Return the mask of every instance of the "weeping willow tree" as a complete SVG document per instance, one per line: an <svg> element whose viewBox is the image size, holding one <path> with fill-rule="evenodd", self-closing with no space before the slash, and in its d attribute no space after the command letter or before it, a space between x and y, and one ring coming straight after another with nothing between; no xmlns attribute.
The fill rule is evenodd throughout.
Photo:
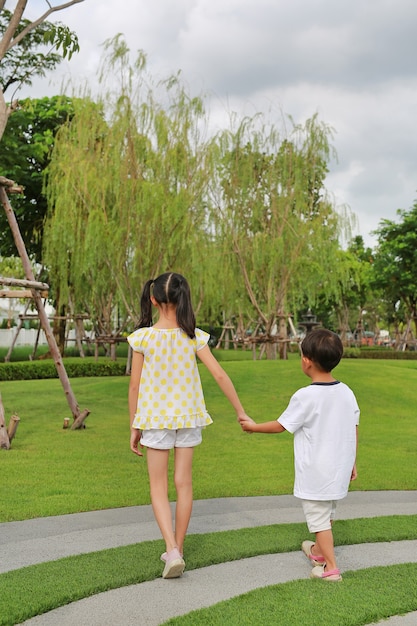
<svg viewBox="0 0 417 626"><path fill-rule="evenodd" d="M206 253L206 212L204 198L210 168L204 139L205 113L202 100L188 96L177 75L155 86L146 71L146 58L142 52L131 65L129 51L122 37L118 36L107 43L101 74L102 94L94 101L86 96L75 100L75 116L58 133L49 169L47 187L49 211L45 233L44 259L50 270L52 284L60 303L88 311L101 334L120 332L129 319L135 320L139 313L139 298L143 283L165 271L174 270L184 273L190 280L198 304L202 297L201 269ZM116 76L120 79L118 85L113 84Z"/></svg>
<svg viewBox="0 0 417 626"><path fill-rule="evenodd" d="M280 337L286 338L286 320L290 307L296 308L303 300L313 302L325 283L329 298L341 283L336 261L341 228L348 225L336 211L325 192L324 183L331 152L331 130L314 116L302 126L293 125L291 133L282 139L275 128L261 124L262 119L258 117L241 121L236 131L223 132L217 139L219 154L218 184L213 202L216 232L225 249L233 252L228 258L230 272L240 276L241 301L250 303L252 314L263 327L267 343L278 324ZM272 340L267 346L267 354L271 357L276 353Z"/></svg>

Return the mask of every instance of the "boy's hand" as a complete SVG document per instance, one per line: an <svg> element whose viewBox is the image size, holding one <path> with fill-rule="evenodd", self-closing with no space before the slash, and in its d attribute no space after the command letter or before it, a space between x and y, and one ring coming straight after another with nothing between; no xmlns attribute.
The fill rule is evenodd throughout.
<svg viewBox="0 0 417 626"><path fill-rule="evenodd" d="M137 429L131 429L130 442L130 448L132 452L139 456L143 456L143 454L139 449L139 442L141 437L141 431ZM142 449L143 447L144 446L140 446Z"/></svg>
<svg viewBox="0 0 417 626"><path fill-rule="evenodd" d="M238 417L241 427L243 431L251 433L254 432L254 427L256 426L256 422L251 418L245 414Z"/></svg>

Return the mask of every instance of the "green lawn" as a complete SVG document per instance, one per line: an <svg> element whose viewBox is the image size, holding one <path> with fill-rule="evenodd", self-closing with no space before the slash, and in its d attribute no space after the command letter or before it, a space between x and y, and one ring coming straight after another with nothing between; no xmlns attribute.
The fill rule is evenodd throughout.
<svg viewBox="0 0 417 626"><path fill-rule="evenodd" d="M72 379L72 385L80 407L90 409L85 431L62 430L63 418L70 415L60 383L56 380L5 382L0 387L7 418L15 411L22 418L10 451L0 451L0 460L3 478L0 488L0 521L20 520L35 517L149 503L146 463L130 453L127 406L128 377ZM368 490L417 489L415 394L417 378L417 363L404 361L376 361L344 360L336 371L337 375L355 390L361 410L360 439L358 458L359 477L351 489ZM293 476L292 437L289 433L274 436L249 435L242 432L228 403L204 367L201 371L207 404L215 423L205 430L203 445L196 449L194 473L196 499L219 497L281 494L292 493ZM287 362L249 361L223 363L235 383L247 411L257 420L274 419L284 409L292 393L309 380L302 374L297 358Z"/></svg>
<svg viewBox="0 0 417 626"><path fill-rule="evenodd" d="M70 415L59 380L3 382L0 387L7 418L15 411L22 419L10 451L1 451L0 522L36 517L150 503L145 462L130 453L127 407L128 378L73 379L72 383L79 405L90 409L85 431L62 430L63 418ZM417 374L417 361L366 361L345 359L334 373L355 390L361 410L360 440L358 458L359 478L351 487L360 490L417 490L415 394ZM208 408L215 422L205 430L203 445L196 449L194 471L195 499L292 493L293 478L292 437L286 433L274 436L250 435L242 433L228 404L204 367L201 371ZM0 595L0 624L10 624L62 604L98 591L139 581L136 560L138 546L128 546L120 549L43 564L0 575L0 588L9 590ZM292 393L302 385L309 384L299 368L299 360L293 355L289 362L224 361L224 366L234 381L247 412L257 420L274 419L284 409ZM231 601L219 610L235 616L222 622L216 608L171 623L232 624L292 624L307 623L314 598L324 602L320 588L309 580L280 586L279 594L290 621L275 622L269 606L276 604L277 588L265 589ZM395 604L392 600L392 576L384 575L385 568L348 573L342 591L331 591L340 608L337 624L365 624L370 614L357 601L357 592L377 596L371 607L380 617L417 608L415 585L416 571L402 566L395 569L395 582L404 590ZM360 527L370 541L416 538L416 516L400 517L382 530L377 519L337 523L335 542L360 542ZM187 560L187 569L245 556L241 531L220 534L225 539L189 536L188 543L199 542L198 561ZM252 554L299 549L300 536L305 534L305 525L287 525L284 542L276 545L276 528L248 529ZM145 570L147 581L161 574L154 541L139 548L149 566ZM111 567L121 559L126 564L125 573L120 579L119 568ZM250 612L261 605L263 610L261 623ZM73 574L85 569L90 573L87 577ZM302 613L293 617L294 602ZM46 584L46 580L59 580L59 584ZM242 612L253 620L244 621Z"/></svg>

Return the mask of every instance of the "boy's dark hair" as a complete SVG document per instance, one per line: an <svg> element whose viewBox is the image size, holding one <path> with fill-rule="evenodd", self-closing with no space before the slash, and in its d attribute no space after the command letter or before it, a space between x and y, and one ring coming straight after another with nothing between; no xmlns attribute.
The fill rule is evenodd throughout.
<svg viewBox="0 0 417 626"><path fill-rule="evenodd" d="M176 314L179 327L191 338L195 338L195 316L192 308L190 287L187 281L182 275L171 272L160 275L154 280L148 280L144 286L141 298L141 317L137 328L147 327L152 326L153 322L152 317L152 304L150 299L152 294L158 304L172 304L176 306Z"/></svg>
<svg viewBox="0 0 417 626"><path fill-rule="evenodd" d="M343 354L343 345L338 335L330 330L320 328L312 330L306 335L301 344L302 354L316 364L323 372L329 372L337 366L341 359Z"/></svg>

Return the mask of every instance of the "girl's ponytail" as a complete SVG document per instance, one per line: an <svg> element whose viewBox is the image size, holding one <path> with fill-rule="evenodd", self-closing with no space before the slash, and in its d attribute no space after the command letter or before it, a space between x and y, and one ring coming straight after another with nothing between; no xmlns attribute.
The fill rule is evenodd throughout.
<svg viewBox="0 0 417 626"><path fill-rule="evenodd" d="M142 292L140 304L141 308L141 316L137 328L147 327L152 326L153 322L152 315L152 305L150 297L151 295L151 288L154 282L153 280L148 280L145 284Z"/></svg>
<svg viewBox="0 0 417 626"><path fill-rule="evenodd" d="M181 275L175 274L178 279L178 292L176 315L178 324L189 337L193 339L195 336L195 316L192 308L190 288L185 278Z"/></svg>

